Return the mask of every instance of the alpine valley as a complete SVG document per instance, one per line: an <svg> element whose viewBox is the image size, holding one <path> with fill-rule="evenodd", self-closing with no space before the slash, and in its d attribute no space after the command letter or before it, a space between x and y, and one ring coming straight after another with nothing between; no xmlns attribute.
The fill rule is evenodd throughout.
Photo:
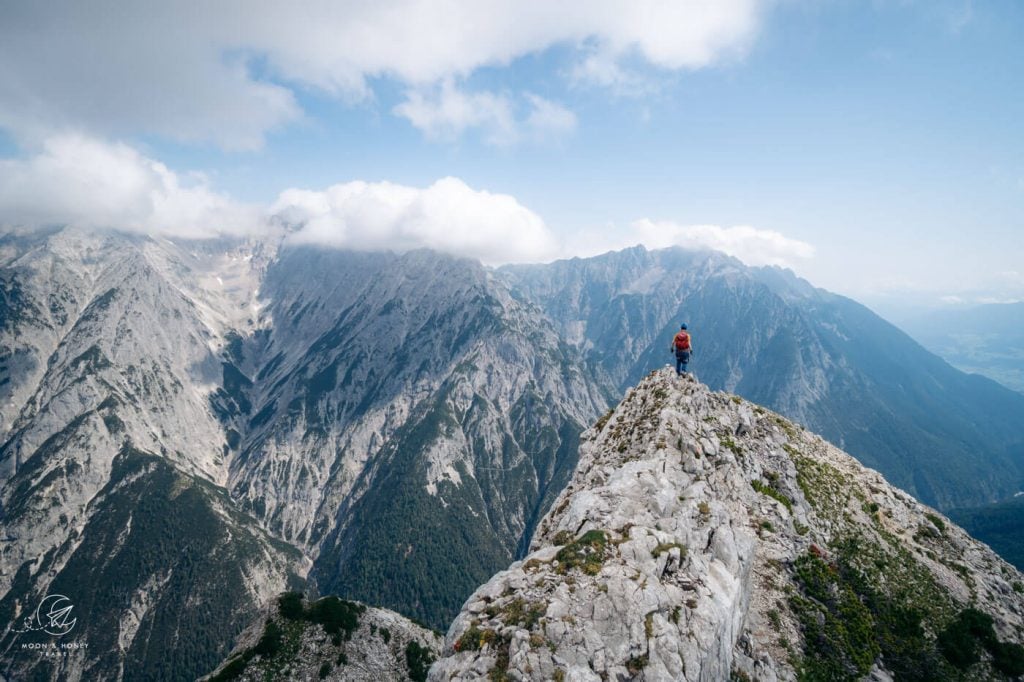
<svg viewBox="0 0 1024 682"><path fill-rule="evenodd" d="M478 603L525 609L544 575L563 577L550 547L574 547L583 563L598 555L631 581L644 547L678 585L650 595L653 604L719 560L723 592L692 616L739 642L745 626L722 615L748 598L738 584L788 561L804 600L777 616L796 652L808 609L824 608L824 627L850 604L828 605L825 592L862 595L865 568L843 553L850 523L867 524L874 540L914 532L929 578L910 576L916 589L949 588L912 627L896 613L868 613L920 630L928 642L963 620L977 675L1014 669L1021 618L1016 571L906 495L790 422L820 433L911 495L939 509L975 507L1011 497L1024 481L1024 395L954 369L860 305L772 268L752 268L716 252L630 250L543 265L488 268L475 261L422 250L402 254L346 251L294 244L289 239L177 241L117 233L57 230L0 235L0 673L8 679L190 680L211 672L240 644L233 675L254 660L266 622L317 649L331 648L337 666L308 668L344 680L343 659L376 670L391 653L410 657L392 669L425 676L426 660L445 655L430 674L472 677L474 672L572 669L597 639L560 640L536 661L499 662L520 635L491 623L498 644L471 655L454 645L485 625ZM684 424L669 444L683 454L667 490L685 507L700 470L725 466L705 513L731 528L748 521L786 528L780 547L759 555L749 529L710 537L696 527L661 530L634 489L636 521L609 510L591 519L587 506L606 498L634 450L641 469L654 456L664 419ZM700 388L681 395L664 372L609 414L629 388L669 360L668 343L681 320L694 331L696 374L712 389L730 391L779 413L779 423ZM782 645L747 636L743 657L717 651L700 679L716 679L736 661L741 673L797 674ZM662 649L644 654L631 632L604 667L614 675L678 675ZM37 608L48 595L64 595L76 618L59 655L46 655L54 636L41 626ZM742 452L701 445L719 425L733 429L746 417ZM745 476L790 502L783 508L750 506L757 497L734 482ZM801 649L840 670L866 675L874 662ZM650 403L694 406L682 416L645 415ZM647 423L652 441L620 441L629 423ZM492 577L529 553L534 562L523 576ZM656 484L648 500L659 514L677 515ZM914 649L944 671L958 669L945 653ZM450 632L445 649L430 631L382 608ZM563 594L560 617L585 618L581 606ZM652 617L648 639L673 620L670 609ZM759 603L752 623L774 622L773 605ZM709 547L685 563L680 544ZM603 413L618 432L590 429ZM823 451L838 478L814 463ZM797 453L776 462L785 440ZM802 488L858 484L848 491Z"/></svg>

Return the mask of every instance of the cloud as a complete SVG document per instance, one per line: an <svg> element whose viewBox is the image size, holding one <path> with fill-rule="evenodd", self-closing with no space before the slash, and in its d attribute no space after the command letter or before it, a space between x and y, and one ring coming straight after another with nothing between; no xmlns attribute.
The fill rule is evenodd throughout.
<svg viewBox="0 0 1024 682"><path fill-rule="evenodd" d="M964 261L965 250L953 250L947 255L924 254L916 263L918 272L893 274L862 279L860 294L879 299L914 301L929 306L937 304L950 305L973 305L991 303L1011 303L1024 301L1024 271L1013 269L999 269L989 258L986 262L989 267L983 270L967 267ZM1010 260L1019 254L1010 247L1005 245L1003 250ZM950 277L948 273L956 273L956 277Z"/></svg>
<svg viewBox="0 0 1024 682"><path fill-rule="evenodd" d="M635 239L649 248L663 248L671 246L680 246L693 249L710 249L723 252L738 259L751 266L774 265L791 267L795 262L813 257L815 252L814 247L808 243L787 237L776 231L760 229L748 226L723 227L714 225L682 225L669 221L653 221L641 218L630 226Z"/></svg>
<svg viewBox="0 0 1024 682"><path fill-rule="evenodd" d="M446 140L456 138L468 129L476 128L484 130L486 142L496 145L512 144L517 136L517 126L508 97L488 92L469 93L458 90L449 79L443 83L437 92L411 91L404 102L394 108L394 113L404 118L431 138Z"/></svg>
<svg viewBox="0 0 1024 682"><path fill-rule="evenodd" d="M787 265L814 256L813 246L770 230L761 230L746 226L683 225L669 221L637 220L624 235L610 226L600 232L558 238L536 214L509 195L473 189L458 178L445 177L422 189L386 182L373 183L358 181L334 185L323 190L285 189L270 208L242 203L212 189L201 175L181 175L123 143L108 143L88 136L68 134L49 138L38 152L26 158L0 160L0 225L13 228L63 225L192 238L267 234L273 221L283 221L294 230L289 238L296 243L309 243L360 250L390 250L402 252L417 248L428 248L478 259L488 264L547 261L559 257L594 254L642 243L651 249L673 246L714 249L732 255L751 265ZM1020 289L1021 273L1015 271L998 273L1004 290ZM538 117L560 117L533 103Z"/></svg>
<svg viewBox="0 0 1024 682"><path fill-rule="evenodd" d="M620 57L607 49L593 49L576 63L569 74L573 85L597 86L611 90L615 95L629 97L642 97L656 91L658 85L657 80L643 73L639 70L625 65Z"/></svg>
<svg viewBox="0 0 1024 682"><path fill-rule="evenodd" d="M260 147L267 132L302 115L291 89L254 75L241 45L231 40L229 3L211 3L207 10L198 2L171 3L113 2L82 3L58 0L47 7L28 0L4 4L0 25L0 125L30 143L39 143L56 132L81 131L100 137L118 137L150 132L185 142L213 141L230 150ZM244 11L235 18L244 20Z"/></svg>
<svg viewBox="0 0 1024 682"><path fill-rule="evenodd" d="M557 242L540 217L507 195L472 189L459 179L448 176L423 189L388 183L351 182L332 186L322 191L291 189L282 193L270 212L300 228L289 238L295 243L309 243L361 250L391 250L401 252L424 247L479 259L489 264L548 260L558 254Z"/></svg>
<svg viewBox="0 0 1024 682"><path fill-rule="evenodd" d="M507 146L527 140L537 141L570 133L576 128L576 116L565 107L528 92L524 97L527 114L517 116L516 106L509 96L486 91L469 93L457 88L450 78L432 92L421 90L409 91L406 100L394 108L394 113L406 119L430 138L450 141L471 129L479 130L485 142L495 146Z"/></svg>
<svg viewBox="0 0 1024 682"><path fill-rule="evenodd" d="M525 93L531 108L523 124L529 135L538 138L544 138L550 136L559 136L573 132L577 125L577 117L573 112L561 105L550 101L531 93Z"/></svg>
<svg viewBox="0 0 1024 682"><path fill-rule="evenodd" d="M984 282L988 297L999 302L1018 302L1024 300L1024 271L1014 270L1003 270L992 273L986 277Z"/></svg>
<svg viewBox="0 0 1024 682"><path fill-rule="evenodd" d="M262 223L259 210L239 203L210 189L201 177L184 180L161 163L148 158L125 144L110 144L80 135L62 135L48 139L38 153L27 158L0 160L0 223L12 226L68 225L197 238L254 232Z"/></svg>
<svg viewBox="0 0 1024 682"><path fill-rule="evenodd" d="M472 189L457 178L444 178L423 189L390 183L353 182L331 186L322 191L291 189L284 191L272 207L244 204L212 189L202 176L182 176L124 143L109 143L82 135L62 135L48 139L38 152L24 159L0 159L0 226L33 228L60 225L189 238L269 234L271 222L282 220L293 228L291 241L362 250L404 251L424 247L479 259L490 264L551 259L559 255L558 243L541 218L511 196Z"/></svg>
<svg viewBox="0 0 1024 682"><path fill-rule="evenodd" d="M371 99L373 79L390 78L417 93L450 79L460 80L482 67L503 67L524 56L564 45L585 61L597 53L607 69L627 59L664 70L696 69L743 51L756 31L761 0L571 0L555 3L538 0L392 0L378 3L359 0L311 0L298 5L268 0L183 0L171 3L58 0L44 3L16 0L0 9L0 126L35 143L59 130L81 130L108 137L153 133L186 141L211 141L228 148L257 148L268 132L303 116L295 93L308 88L343 100ZM492 124L501 115L500 104L490 112ZM563 127L570 118L556 110Z"/></svg>
<svg viewBox="0 0 1024 682"><path fill-rule="evenodd" d="M125 144L109 143L81 135L61 135L48 139L38 152L24 159L0 159L0 226L17 227L64 225L191 238L208 238L223 235L264 235L272 222L282 221L292 228L290 241L361 250L389 250L402 252L418 248L428 248L481 260L492 265L514 262L541 262L564 256L587 255L641 243L652 249L673 246L715 249L737 257L751 265L787 265L814 255L812 246L772 231L743 226L683 225L667 221L638 220L631 224L627 235L615 234L614 228L566 239L556 237L540 217L511 196L471 188L458 178L446 177L423 189L386 182L347 182L321 190L287 189L270 208L241 203L211 188L202 176L182 176ZM537 117L560 117L533 103ZM1020 283L1020 273L1001 273L1004 280Z"/></svg>
<svg viewBox="0 0 1024 682"><path fill-rule="evenodd" d="M564 235L563 257L588 257L640 245L651 250L678 247L691 250L715 250L734 257L751 266L777 265L794 269L815 256L815 248L810 243L788 237L776 231L746 226L688 225L670 221L654 221L646 218L637 220L624 227L610 223L596 229L581 230Z"/></svg>
<svg viewBox="0 0 1024 682"><path fill-rule="evenodd" d="M648 64L662 71L692 70L706 67L721 59L743 54L756 31L760 3L755 0L728 0L724 2L649 2L636 5L636 11L622 11L602 19L609 22L608 30L593 32L582 45L581 54L570 74L574 83L593 85L612 89L618 95L637 97L646 95L657 89L657 79L645 73L642 67ZM613 29L610 22L617 22Z"/></svg>

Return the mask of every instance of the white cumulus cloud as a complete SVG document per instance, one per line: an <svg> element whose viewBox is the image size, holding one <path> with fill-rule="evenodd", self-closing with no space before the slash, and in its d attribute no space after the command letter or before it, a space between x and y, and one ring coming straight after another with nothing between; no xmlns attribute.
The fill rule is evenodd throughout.
<svg viewBox="0 0 1024 682"><path fill-rule="evenodd" d="M127 145L107 143L81 135L62 135L48 139L38 152L25 158L0 160L0 224L16 226L68 225L200 238L253 232L262 224L259 209L241 204L209 188L202 178L182 178L161 163L148 158Z"/></svg>
<svg viewBox="0 0 1024 682"><path fill-rule="evenodd" d="M294 228L289 238L294 242L364 250L406 251L417 248L428 248L478 259L488 264L547 261L559 257L593 254L641 243L652 249L674 246L714 249L736 257L750 265L790 265L815 255L813 246L775 231L743 226L690 225L645 219L634 221L624 234L611 227L568 238L557 236L538 215L510 195L471 188L459 178L445 177L422 189L388 182L347 182L320 190L286 189L270 207L241 203L211 188L202 176L182 175L124 143L111 143L83 135L51 136L36 152L22 158L0 159L0 225L11 227L66 225L191 238L267 234L274 219L283 220ZM1020 282L1020 273L1003 273L1004 279Z"/></svg>
<svg viewBox="0 0 1024 682"><path fill-rule="evenodd" d="M814 247L807 242L787 237L777 231L754 228L750 226L684 225L669 221L656 221L641 219L631 225L634 241L642 243L649 248L663 248L671 246L680 246L693 249L710 249L723 252L753 266L774 265L789 267L798 261L814 257Z"/></svg>
<svg viewBox="0 0 1024 682"><path fill-rule="evenodd" d="M457 89L449 79L434 93L421 90L408 92L406 100L394 108L394 113L406 119L429 137L436 139L451 139L459 136L467 129L482 129L487 142L496 145L507 145L515 141L517 124L508 97L489 92L468 93Z"/></svg>
<svg viewBox="0 0 1024 682"><path fill-rule="evenodd" d="M510 96L487 91L467 92L456 87L450 78L433 91L422 89L410 91L406 100L394 108L394 113L404 118L431 138L446 140L454 139L468 130L478 129L486 143L497 146L506 146L529 140L537 141L570 133L576 128L576 115L563 106L531 93L525 93L523 105L519 106ZM521 109L526 109L525 113L517 113Z"/></svg>
<svg viewBox="0 0 1024 682"><path fill-rule="evenodd" d="M439 180L424 189L389 183L351 182L332 186L322 191L291 189L282 193L270 212L299 227L290 239L296 243L309 243L361 250L389 250L401 252L423 247L475 258L489 264L548 260L558 254L558 243L540 217L510 196L472 189L459 179L450 177Z"/></svg>
<svg viewBox="0 0 1024 682"><path fill-rule="evenodd" d="M623 79L622 61L645 64L661 70L696 69L743 51L755 33L763 0L402 0L307 0L300 4L266 0L186 0L158 3L138 1L14 0L0 8L0 127L37 142L59 130L83 130L106 138L153 133L187 141L211 141L231 149L260 147L267 132L304 116L295 93L306 88L347 100L373 98L372 80L386 77L408 86L415 94L452 78L460 82L481 67L499 67L556 46L567 47L583 65L578 72L606 84ZM536 121L568 127L568 115L535 105ZM500 106L488 115L500 125Z"/></svg>

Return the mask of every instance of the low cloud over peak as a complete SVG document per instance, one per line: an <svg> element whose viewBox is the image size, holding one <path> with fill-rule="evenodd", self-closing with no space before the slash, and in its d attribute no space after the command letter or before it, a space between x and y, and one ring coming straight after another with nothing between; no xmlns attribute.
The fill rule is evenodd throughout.
<svg viewBox="0 0 1024 682"><path fill-rule="evenodd" d="M791 268L795 263L814 257L815 248L807 242L787 237L777 231L760 229L749 226L685 225L669 221L656 221L642 219L634 222L631 226L637 240L650 248L663 248L671 246L681 246L696 249L709 249L719 251L735 257L751 266L773 265Z"/></svg>
<svg viewBox="0 0 1024 682"><path fill-rule="evenodd" d="M36 152L23 158L0 160L0 227L65 225L188 238L209 238L226 235L260 236L268 233L271 222L282 221L290 225L290 241L358 250L406 251L422 247L477 259L492 265L516 262L542 262L565 256L586 255L642 243L649 248L679 247L716 249L752 265L791 265L815 255L813 246L776 232L745 226L685 225L669 221L636 220L625 233L611 239L603 228L570 241L550 228L539 215L510 195L473 188L459 178L445 177L424 188L385 182L352 181L317 190L295 188L284 190L270 207L243 203L211 188L202 175L181 175L124 143L113 143L77 134L50 137Z"/></svg>
<svg viewBox="0 0 1024 682"><path fill-rule="evenodd" d="M489 264L549 260L558 254L557 241L540 217L510 196L472 189L459 179L448 176L423 189L388 183L352 182L333 186L321 191L291 189L282 193L270 212L300 226L290 239L298 243L313 243L360 250L386 250L403 251L425 247L478 259Z"/></svg>
<svg viewBox="0 0 1024 682"><path fill-rule="evenodd" d="M203 238L223 234L243 234L256 232L263 224L259 209L241 203L211 189L201 176L183 178L159 162L144 156L131 147L120 143L108 143L78 134L50 137L36 153L25 158L0 160L0 224L32 227L48 225L66 225L195 238Z"/></svg>
<svg viewBox="0 0 1024 682"><path fill-rule="evenodd" d="M210 188L202 176L182 176L124 143L112 143L73 133L49 138L35 153L23 158L0 160L0 226L33 228L60 225L189 238L210 238L225 235L264 235L272 219L285 221L293 227L291 241L362 250L404 251L425 247L495 263L548 260L558 256L558 242L541 218L509 195L474 189L455 177L442 178L424 189L386 182L372 183L358 181L330 186L323 190L287 189L271 207L242 203Z"/></svg>

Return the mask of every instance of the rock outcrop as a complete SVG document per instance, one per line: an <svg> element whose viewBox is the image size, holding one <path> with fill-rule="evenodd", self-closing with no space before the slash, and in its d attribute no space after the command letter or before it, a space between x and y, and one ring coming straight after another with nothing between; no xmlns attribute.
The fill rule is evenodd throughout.
<svg viewBox="0 0 1024 682"><path fill-rule="evenodd" d="M269 679L295 682L340 681L425 680L430 666L440 652L441 638L437 633L416 624L393 612L329 596L308 604L297 592L283 594L266 609L262 617L245 630L230 657L210 675L201 679L207 682L261 682Z"/></svg>
<svg viewBox="0 0 1024 682"><path fill-rule="evenodd" d="M1000 678L1024 673L1024 651L1019 644L1024 627L1024 577L987 547L830 444L772 412L664 369L653 373L583 436L578 465L571 481L537 529L528 556L492 578L471 596L448 631L443 658L431 668L430 680L508 679L513 680L790 680L805 675L811 679L915 679Z"/></svg>

